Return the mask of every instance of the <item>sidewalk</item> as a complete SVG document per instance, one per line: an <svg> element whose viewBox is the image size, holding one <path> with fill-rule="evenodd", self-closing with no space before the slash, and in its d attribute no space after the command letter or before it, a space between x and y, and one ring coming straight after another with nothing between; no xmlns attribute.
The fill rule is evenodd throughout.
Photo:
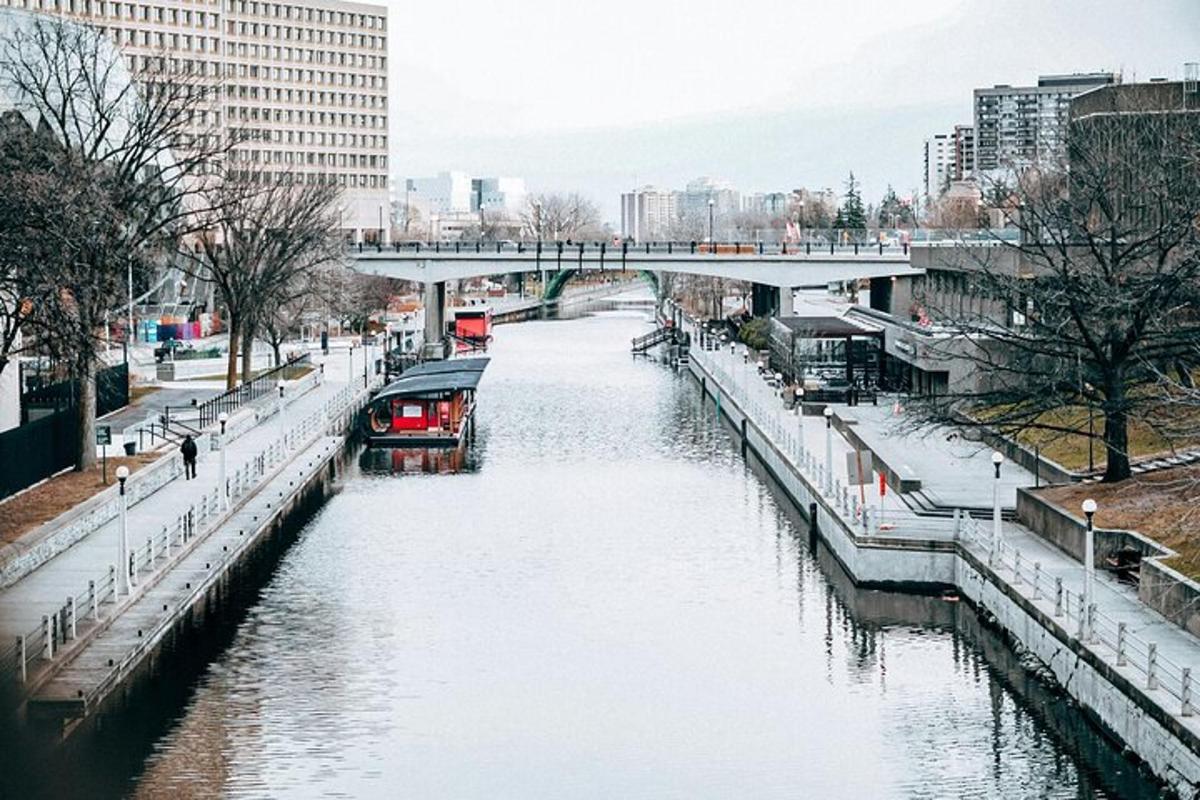
<svg viewBox="0 0 1200 800"><path fill-rule="evenodd" d="M61 609L66 598L86 591L90 580L107 582L109 566L118 563L119 518L111 520L0 593L0 642L8 644L38 628L44 615L52 615ZM352 367L345 353L333 354L325 360L325 374L323 383L299 397L286 402L283 421L274 413L229 443L225 451L226 477L232 480L237 471L265 455L285 431L282 423L301 419L315 412L346 388L348 375L361 387L364 352L359 347ZM148 536L159 536L165 528L175 525L189 507L203 503L216 492L220 481L220 451L208 451L203 441L195 480L175 479L153 494L130 508L128 515L129 544L132 551L144 546Z"/></svg>
<svg viewBox="0 0 1200 800"><path fill-rule="evenodd" d="M1138 600L1136 589L1121 583L1101 569L1094 573L1092 636L1079 636L1088 613L1083 608L1085 573L1084 566L1019 523L1003 522L999 550L992 555L992 520L948 520L915 513L889 497L885 519L892 527L888 532L871 530L871 535L919 541L952 539L984 565L991 563L996 576L1050 618L1054 619L1084 647L1195 735L1200 737L1200 717L1192 715L1194 690L1190 675L1200 675L1200 641ZM843 410L858 418L857 435L887 458L899 458L919 472L926 494L957 506L990 507L993 471L988 450L944 436L889 435L891 408L860 406ZM784 410L774 391L726 345L722 350L702 351L693 330L692 358L711 372L813 487L823 487L826 445L824 419L813 417L799 418ZM1033 486L1033 475L1006 461L1002 468L1002 486L1007 494L1020 485ZM834 476L846 477L846 454L854 450L835 428L832 438ZM846 506L834 500L845 525L859 537L867 532ZM863 489L873 514L879 498L877 480Z"/></svg>

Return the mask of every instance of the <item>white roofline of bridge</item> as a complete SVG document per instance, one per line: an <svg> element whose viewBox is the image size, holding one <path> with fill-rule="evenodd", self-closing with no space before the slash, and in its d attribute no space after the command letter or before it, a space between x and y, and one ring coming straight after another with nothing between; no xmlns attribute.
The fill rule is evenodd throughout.
<svg viewBox="0 0 1200 800"><path fill-rule="evenodd" d="M898 253L758 255L627 253L623 261L620 251L607 253L602 261L599 252L572 253L567 249L560 260L556 253L512 253L397 252L365 250L350 257L359 271L423 283L457 280L498 274L576 269L592 271L644 270L683 273L740 280L783 288L822 287L830 283L865 278L924 275L924 269L911 267L908 256Z"/></svg>

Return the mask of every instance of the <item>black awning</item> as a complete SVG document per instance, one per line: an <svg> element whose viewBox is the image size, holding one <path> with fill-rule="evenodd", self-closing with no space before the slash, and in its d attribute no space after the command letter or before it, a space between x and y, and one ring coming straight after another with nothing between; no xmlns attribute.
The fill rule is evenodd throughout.
<svg viewBox="0 0 1200 800"><path fill-rule="evenodd" d="M375 400L405 397L424 397L450 392L476 389L489 360L486 356L481 358L459 359L423 363L408 370L397 380L388 385L376 396Z"/></svg>

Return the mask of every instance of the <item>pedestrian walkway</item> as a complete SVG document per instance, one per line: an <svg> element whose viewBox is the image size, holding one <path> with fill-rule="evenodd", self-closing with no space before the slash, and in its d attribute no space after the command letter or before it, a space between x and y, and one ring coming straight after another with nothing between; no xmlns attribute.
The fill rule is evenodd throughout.
<svg viewBox="0 0 1200 800"><path fill-rule="evenodd" d="M90 580L97 586L110 586L118 559L120 521L118 517L101 526L12 585L0 591L0 642L7 644L40 629L44 617L58 614L70 597L86 596ZM224 449L225 475L234 491L243 494L254 489L252 482L270 477L269 464L278 463L285 454L281 439L302 424L307 424L347 395L347 389L363 387L365 347L348 357L338 354L324 362L324 381L301 396L284 400L283 414L273 413L228 443ZM129 509L127 520L130 551L144 550L149 543L151 554L159 550L158 540L167 532L195 525L195 519L185 520L189 510L198 510L210 516L219 515L222 451L209 451L202 440L196 480L185 480L180 476ZM306 436L289 439L286 451L307 446L307 441L323 432L324 426L313 426ZM31 659L45 645L39 635L37 649L28 654ZM78 617L83 618L86 608L77 609ZM0 647L0 654L7 653L9 647Z"/></svg>
<svg viewBox="0 0 1200 800"><path fill-rule="evenodd" d="M701 346L694 326L692 358L719 381L722 387L771 440L804 479L826 497L855 539L866 534L923 542L952 540L1048 617L1057 621L1076 642L1129 681L1194 736L1200 736L1200 718L1194 715L1192 675L1200 674L1200 641L1140 601L1135 588L1122 584L1103 570L1095 572L1091 603L1086 601L1084 566L1019 523L1002 522L999 540L993 540L993 522L961 516L949 521L919 514L905 506L887 505L880 528L878 517L863 524L862 506L872 509L880 500L877 484L850 491L839 478L827 481L830 462L836 475L842 475L853 446L821 418L799 417L783 409L780 397L757 375L757 369L740 355L741 346L704 350ZM992 465L973 446L940 435L935 437L886 436L889 409L859 406L846 411L859 415L858 433L870 445L913 466L932 495L966 506L991 505ZM1032 486L1033 476L1009 463L1005 493L1022 484ZM862 490L867 502L855 504Z"/></svg>

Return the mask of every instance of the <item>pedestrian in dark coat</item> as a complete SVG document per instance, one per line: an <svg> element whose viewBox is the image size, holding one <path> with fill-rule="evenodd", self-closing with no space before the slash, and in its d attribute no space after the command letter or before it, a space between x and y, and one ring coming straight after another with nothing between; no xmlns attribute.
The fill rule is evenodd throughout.
<svg viewBox="0 0 1200 800"><path fill-rule="evenodd" d="M185 469L185 478L190 480L196 477L196 464L198 452L197 445L191 435L187 435L181 445L180 450L183 457Z"/></svg>

